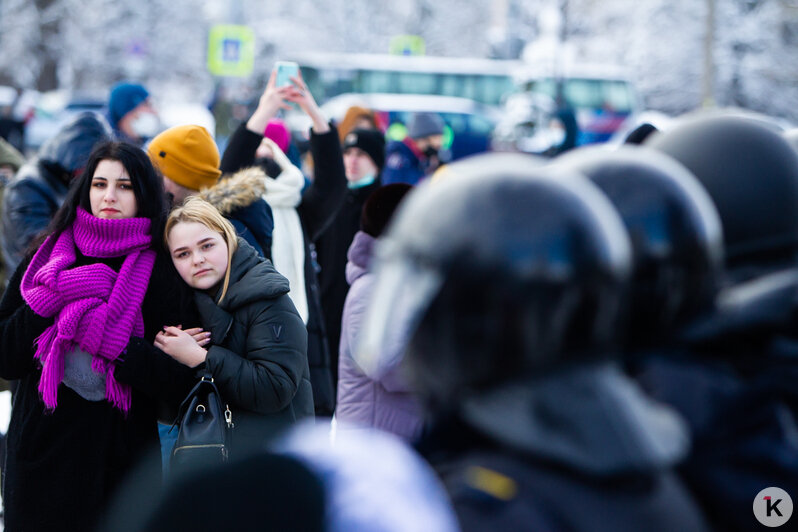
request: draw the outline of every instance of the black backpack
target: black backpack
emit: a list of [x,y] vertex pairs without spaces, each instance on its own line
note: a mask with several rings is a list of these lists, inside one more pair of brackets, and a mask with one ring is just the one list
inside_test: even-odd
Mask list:
[[230,456],[233,424],[231,411],[222,398],[210,373],[205,373],[180,405],[176,424],[179,428],[177,439],[171,455],[170,468],[174,471],[182,470],[227,462]]

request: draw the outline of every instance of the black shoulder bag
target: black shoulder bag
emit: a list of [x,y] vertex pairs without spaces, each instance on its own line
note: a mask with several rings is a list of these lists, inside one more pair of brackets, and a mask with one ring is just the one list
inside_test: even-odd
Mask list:
[[223,400],[210,373],[206,372],[180,405],[178,416],[176,422],[179,428],[177,439],[171,455],[170,466],[174,470],[227,462],[229,458],[232,439],[232,430],[234,426],[230,409]]

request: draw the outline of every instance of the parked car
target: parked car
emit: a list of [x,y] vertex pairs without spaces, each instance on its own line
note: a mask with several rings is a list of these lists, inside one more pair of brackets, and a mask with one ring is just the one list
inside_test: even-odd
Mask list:
[[[497,108],[464,98],[429,95],[376,93],[346,93],[329,99],[321,107],[327,116],[335,121],[340,121],[351,106],[358,105],[375,111],[382,126],[386,129],[387,137],[392,140],[402,140],[404,129],[413,113],[420,112],[438,112],[448,127],[444,137],[445,146],[450,152],[452,160],[490,150],[490,136],[499,118],[499,112]],[[300,111],[293,111],[286,114],[285,120],[295,137],[303,138],[310,126],[310,120]]]

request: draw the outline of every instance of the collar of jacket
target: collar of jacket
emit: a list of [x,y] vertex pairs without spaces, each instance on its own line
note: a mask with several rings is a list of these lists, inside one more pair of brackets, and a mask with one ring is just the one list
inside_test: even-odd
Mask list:
[[227,336],[233,323],[233,315],[237,309],[259,300],[274,299],[289,292],[289,281],[276,271],[271,262],[258,256],[257,252],[245,240],[238,238],[238,248],[233,256],[230,279],[227,293],[223,301],[217,305],[214,297],[202,291],[195,291],[195,300],[205,328],[211,332],[211,337],[214,343],[222,343]]
[[260,199],[266,190],[265,172],[260,167],[252,167],[241,170],[230,176],[223,176],[213,187],[201,191],[199,195],[214,206],[224,215],[228,215],[240,208],[247,207]]
[[594,364],[583,364],[529,381],[511,383],[466,399],[461,406],[461,415],[467,423],[505,445],[544,460],[557,463],[570,469],[596,476],[609,476],[652,472],[671,466],[686,455],[689,445],[688,431],[685,422],[674,410],[652,401],[613,362],[599,362]]

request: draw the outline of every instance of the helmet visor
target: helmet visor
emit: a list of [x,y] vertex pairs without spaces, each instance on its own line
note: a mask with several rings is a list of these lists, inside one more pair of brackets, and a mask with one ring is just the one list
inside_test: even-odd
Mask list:
[[441,272],[410,257],[397,253],[388,253],[390,242],[379,242],[374,266],[375,282],[359,338],[356,342],[353,357],[362,370],[373,379],[379,379],[389,371],[398,367],[402,360],[408,344],[427,308],[440,289],[444,278]]

